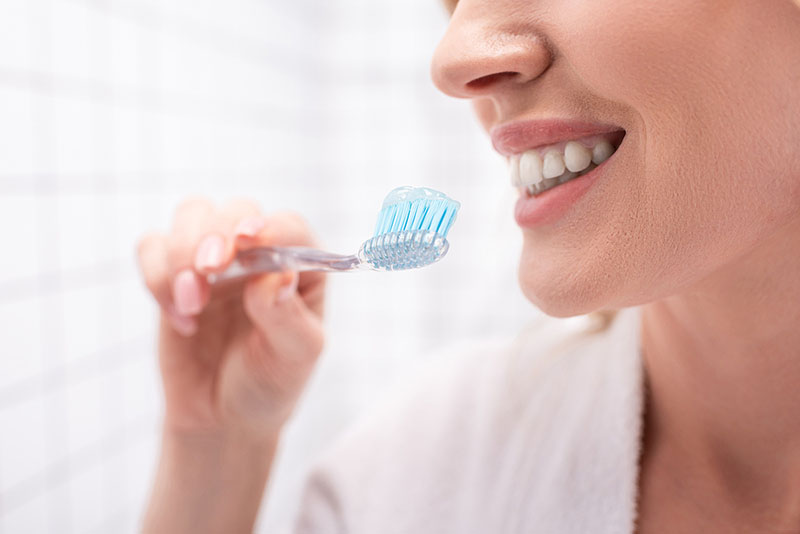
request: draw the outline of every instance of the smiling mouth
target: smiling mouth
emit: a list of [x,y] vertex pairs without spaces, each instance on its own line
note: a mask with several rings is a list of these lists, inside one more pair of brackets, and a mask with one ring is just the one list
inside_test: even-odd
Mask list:
[[617,150],[626,134],[623,130],[608,133],[586,136],[549,145],[532,148],[520,153],[508,156],[512,185],[529,196],[538,195],[559,185],[587,174],[610,158]]

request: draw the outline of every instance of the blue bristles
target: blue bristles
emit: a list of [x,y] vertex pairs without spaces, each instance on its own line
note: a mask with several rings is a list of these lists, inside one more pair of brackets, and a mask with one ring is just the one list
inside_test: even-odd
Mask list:
[[446,237],[460,207],[460,203],[451,199],[442,193],[428,188],[416,188],[408,186],[396,188],[387,195],[379,214],[374,236],[397,232],[422,230],[435,232],[441,236]]
[[387,195],[379,214],[374,236],[362,245],[358,256],[378,270],[396,270],[416,268],[431,264],[443,257],[449,248],[446,236],[456,217],[460,203],[435,190],[405,186],[397,188]]

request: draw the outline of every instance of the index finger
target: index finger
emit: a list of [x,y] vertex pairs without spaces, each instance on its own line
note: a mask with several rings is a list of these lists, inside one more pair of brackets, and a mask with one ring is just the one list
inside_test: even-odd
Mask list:
[[[259,230],[248,235],[237,235],[235,238],[237,250],[248,250],[265,246],[299,246],[320,248],[319,242],[312,232],[305,218],[294,212],[286,211],[284,212],[275,212],[261,216],[263,220]],[[297,290],[301,295],[305,296],[311,292],[319,290],[322,286],[324,281],[324,272],[306,271],[299,277]]]

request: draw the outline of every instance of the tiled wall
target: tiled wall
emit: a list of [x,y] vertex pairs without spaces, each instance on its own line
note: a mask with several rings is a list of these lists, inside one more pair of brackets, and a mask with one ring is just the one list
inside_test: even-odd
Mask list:
[[370,235],[383,195],[398,184],[428,185],[446,191],[464,206],[451,235],[451,253],[441,263],[416,273],[340,275],[330,282],[328,313],[329,337],[324,357],[283,443],[258,529],[266,533],[290,520],[309,460],[385,389],[426,364],[431,350],[463,337],[508,335],[536,315],[516,289],[516,258],[519,236],[511,218],[512,194],[502,162],[494,155],[465,104],[437,95],[427,76],[429,56],[446,22],[436,0],[322,2],[310,0],[3,0],[0,4],[0,304],[0,534],[33,533],[136,532],[157,451],[161,399],[154,350],[155,309],[139,281],[133,253],[136,237],[149,229],[166,229],[177,201],[190,194],[204,194],[220,202],[240,195],[257,199],[266,210],[289,208],[304,213],[330,250],[349,253]]

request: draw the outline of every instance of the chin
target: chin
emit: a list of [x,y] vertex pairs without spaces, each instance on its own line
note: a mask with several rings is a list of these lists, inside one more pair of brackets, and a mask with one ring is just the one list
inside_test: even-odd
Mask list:
[[541,265],[530,265],[523,255],[518,270],[518,282],[525,297],[545,314],[553,317],[564,318],[587,314],[609,308],[609,303],[604,289],[598,282],[598,277],[576,270],[554,268],[550,269],[543,269]]

